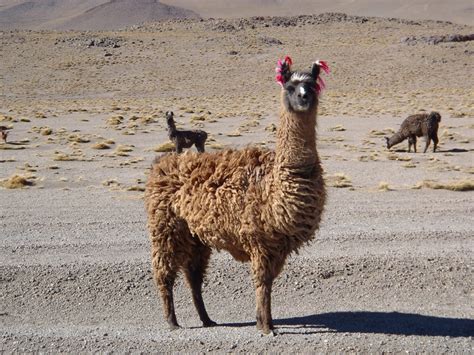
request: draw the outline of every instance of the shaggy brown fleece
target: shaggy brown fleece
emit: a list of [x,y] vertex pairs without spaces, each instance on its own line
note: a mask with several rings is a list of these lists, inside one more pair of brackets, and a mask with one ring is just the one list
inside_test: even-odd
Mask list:
[[[273,280],[280,272],[288,255],[313,238],[320,221],[324,206],[326,195],[320,162],[316,149],[316,122],[317,98],[306,112],[295,112],[282,105],[275,152],[256,148],[248,148],[240,151],[230,150],[214,153],[192,153],[163,155],[155,160],[146,186],[145,199],[152,250],[152,263],[155,281],[162,294],[165,315],[171,328],[178,327],[173,304],[173,283],[178,272],[183,271],[192,290],[193,300],[204,326],[214,325],[205,309],[201,293],[202,282],[212,249],[226,250],[237,260],[251,262],[256,291],[257,305],[257,327],[267,334],[273,329],[271,313],[271,289]],[[288,94],[284,88],[282,92],[282,103]],[[315,77],[310,83],[315,86]]]
[[434,143],[433,152],[435,152],[439,141],[437,134],[439,123],[441,120],[440,114],[436,112],[431,112],[430,114],[426,113],[408,116],[402,123],[399,131],[389,138],[385,136],[388,149],[408,138],[408,152],[411,152],[411,145],[414,145],[414,151],[416,154],[416,143],[417,137],[425,136],[426,143],[424,151],[425,154],[430,144],[431,139]]

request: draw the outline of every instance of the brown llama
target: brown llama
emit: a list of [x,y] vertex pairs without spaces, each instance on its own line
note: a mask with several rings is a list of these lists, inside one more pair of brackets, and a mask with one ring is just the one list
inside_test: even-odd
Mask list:
[[282,85],[280,114],[275,151],[251,147],[241,150],[228,150],[215,153],[166,154],[156,158],[146,184],[145,201],[151,247],[153,276],[162,298],[165,317],[171,329],[178,328],[173,299],[173,286],[178,272],[182,271],[192,291],[193,302],[204,327],[216,325],[209,317],[202,298],[202,284],[212,249],[226,250],[237,260],[243,262],[250,261],[256,293],[256,312],[257,328],[265,334],[272,332],[271,299],[272,283],[281,271],[289,254],[297,250],[305,243],[313,239],[319,226],[326,199],[326,193],[321,164],[316,147],[316,121],[319,93],[323,86],[319,70],[329,71],[325,62],[315,62],[310,72],[291,72],[291,58],[279,62],[277,81]]
[[0,135],[2,139],[5,142],[3,143],[7,143],[8,132],[9,128],[5,126],[0,126]]
[[399,131],[389,138],[385,136],[387,147],[388,149],[408,138],[408,152],[411,152],[411,146],[413,145],[415,154],[417,152],[416,145],[417,137],[424,137],[426,141],[424,152],[425,154],[430,144],[431,139],[434,143],[433,150],[435,153],[439,139],[438,138],[437,133],[441,117],[438,112],[432,112],[430,113],[415,114],[407,117],[402,123]]
[[170,140],[174,142],[176,151],[178,154],[182,152],[184,148],[189,148],[195,145],[198,152],[204,152],[205,150],[204,146],[208,136],[206,132],[201,130],[178,130],[175,125],[174,118],[174,113],[170,111],[166,111],[166,116],[168,128],[168,135]]

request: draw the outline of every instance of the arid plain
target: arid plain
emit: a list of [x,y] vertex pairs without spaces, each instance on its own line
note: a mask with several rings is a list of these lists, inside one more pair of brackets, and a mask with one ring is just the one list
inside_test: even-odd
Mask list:
[[[474,315],[472,276],[474,221],[473,191],[474,180],[474,60],[474,41],[433,43],[426,36],[474,33],[474,27],[437,21],[413,21],[328,14],[315,16],[214,20],[181,20],[138,26],[115,32],[0,31],[0,125],[9,127],[8,143],[0,143],[0,351],[78,352],[83,351],[292,352],[329,351],[460,353],[473,351]],[[164,112],[174,110],[179,126],[209,131],[208,151],[252,145],[274,148],[280,89],[274,80],[276,60],[290,54],[297,68],[307,69],[316,58],[328,61],[332,70],[320,103],[317,144],[326,174],[329,198],[321,228],[313,242],[291,258],[274,286],[272,305],[278,336],[262,337],[255,329],[254,293],[248,266],[234,261],[227,253],[214,253],[204,289],[204,297],[210,316],[220,324],[215,328],[201,328],[187,287],[180,278],[176,292],[177,317],[184,329],[169,332],[163,319],[161,305],[151,279],[146,220],[142,197],[146,175],[155,155],[169,146]],[[383,136],[392,134],[407,115],[436,109],[442,115],[439,152],[420,153],[425,143],[419,140],[417,153],[406,153],[406,141],[390,151],[385,148]]]

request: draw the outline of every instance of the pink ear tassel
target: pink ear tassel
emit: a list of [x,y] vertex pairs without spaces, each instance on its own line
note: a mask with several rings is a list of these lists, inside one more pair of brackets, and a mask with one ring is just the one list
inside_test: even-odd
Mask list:
[[330,73],[330,69],[327,63],[328,62],[322,61],[317,60],[316,63],[326,74],[329,74]]
[[280,58],[277,63],[277,68],[276,66],[275,71],[277,74],[275,78],[278,83],[282,86],[284,85],[284,79],[282,73],[281,75],[283,65],[285,65],[288,67],[287,70],[290,70],[290,66],[292,65],[292,61],[290,57],[288,56],[286,56],[283,61]]
[[322,91],[323,90],[324,90],[326,86],[324,80],[319,76],[317,80]]
[[282,86],[283,86],[283,76],[281,74],[277,74],[275,78],[278,83]]

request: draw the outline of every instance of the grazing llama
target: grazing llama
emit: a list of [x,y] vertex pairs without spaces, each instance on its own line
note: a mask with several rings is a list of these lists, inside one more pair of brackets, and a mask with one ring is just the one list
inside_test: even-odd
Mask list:
[[439,140],[437,134],[439,123],[441,120],[441,115],[437,112],[430,112],[432,113],[415,114],[407,117],[402,123],[399,131],[389,138],[385,136],[387,147],[388,149],[408,138],[408,152],[411,152],[411,146],[413,145],[415,154],[416,152],[416,145],[417,137],[425,136],[426,143],[424,153],[426,153],[432,139],[434,144],[433,148],[433,152],[435,152]]
[[326,199],[326,193],[321,164],[316,147],[316,122],[319,94],[324,85],[320,75],[321,69],[328,73],[329,69],[325,62],[314,62],[310,72],[291,72],[291,59],[287,56],[284,61],[279,61],[277,80],[281,85],[281,106],[275,151],[257,148],[250,148],[201,154],[191,153],[183,155],[169,154],[156,158],[146,184],[145,201],[147,213],[154,279],[162,297],[165,317],[171,329],[179,328],[175,313],[173,298],[173,286],[178,272],[182,270],[192,291],[193,301],[204,327],[216,325],[209,317],[202,298],[202,284],[212,249],[226,250],[237,260],[243,262],[250,261],[256,293],[256,312],[257,328],[266,334],[272,332],[271,299],[272,283],[282,269],[289,254],[296,251],[303,245],[313,239],[320,223]]
[[184,148],[189,148],[195,145],[198,152],[204,152],[205,150],[204,146],[208,135],[205,131],[199,130],[178,130],[175,125],[174,118],[174,113],[170,111],[166,111],[166,116],[168,128],[168,135],[170,140],[174,142],[176,151],[178,154],[182,152]]

